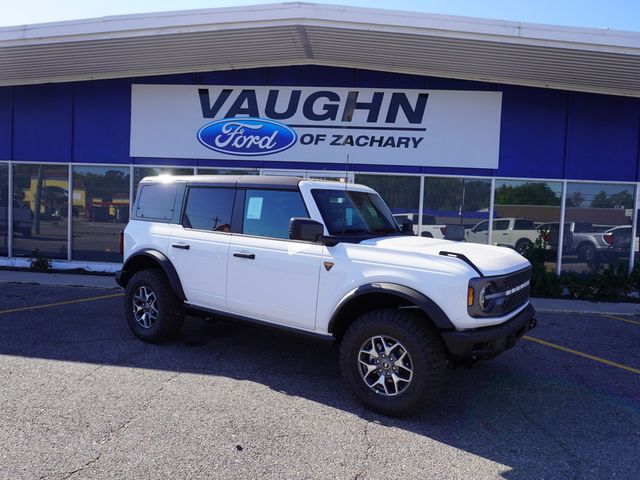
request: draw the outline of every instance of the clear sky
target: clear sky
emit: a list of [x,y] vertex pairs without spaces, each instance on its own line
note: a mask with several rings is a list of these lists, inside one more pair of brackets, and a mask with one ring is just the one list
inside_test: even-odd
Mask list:
[[[394,1],[364,0],[349,0],[327,1],[317,0],[312,3],[328,3],[367,7],[414,11],[559,25],[604,28],[620,30],[640,31],[640,0],[398,0]],[[252,5],[280,2],[255,0],[0,0],[0,26],[17,25],[135,13]]]

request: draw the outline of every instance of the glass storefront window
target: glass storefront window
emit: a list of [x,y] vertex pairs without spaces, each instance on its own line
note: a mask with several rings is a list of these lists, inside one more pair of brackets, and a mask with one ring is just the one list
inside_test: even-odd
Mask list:
[[148,176],[167,175],[193,175],[194,171],[193,168],[176,167],[134,167],[134,198],[139,183],[142,179]]
[[259,169],[233,169],[211,168],[198,168],[198,175],[259,175]]
[[391,210],[394,217],[400,226],[404,223],[411,223],[416,234],[418,233],[418,216],[420,184],[420,176],[412,176],[378,175],[359,174],[355,174],[355,183],[367,185],[377,191]]
[[496,180],[494,198],[494,221],[492,237],[492,243],[513,248],[522,254],[539,238],[546,251],[546,259],[545,266],[551,271],[555,271],[557,260],[562,182],[538,182],[503,180]]
[[635,195],[635,187],[631,185],[584,183],[569,183],[567,188],[564,235],[570,237],[570,244],[563,252],[562,271],[573,272],[598,271],[604,267],[621,264],[628,265],[631,244],[631,230],[633,206]]
[[487,179],[455,178],[446,178],[426,177],[424,186],[423,215],[420,235],[425,237],[440,238],[477,243],[488,243],[488,222],[491,185],[491,181]]
[[14,202],[13,217],[14,224],[13,239],[13,251],[15,256],[33,256],[37,254],[50,258],[67,259],[68,185],[68,167],[56,165],[13,164],[13,198]]
[[124,228],[129,218],[129,196],[130,174],[129,168],[94,166],[73,166],[72,230],[72,260],[111,262],[121,262],[122,258],[119,251],[119,234]]

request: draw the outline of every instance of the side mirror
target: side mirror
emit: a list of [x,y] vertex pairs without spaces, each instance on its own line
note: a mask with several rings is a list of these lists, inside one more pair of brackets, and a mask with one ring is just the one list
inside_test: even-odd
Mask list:
[[322,239],[324,232],[324,225],[321,223],[309,218],[291,218],[289,226],[289,238],[292,240],[297,240],[313,242],[317,242]]

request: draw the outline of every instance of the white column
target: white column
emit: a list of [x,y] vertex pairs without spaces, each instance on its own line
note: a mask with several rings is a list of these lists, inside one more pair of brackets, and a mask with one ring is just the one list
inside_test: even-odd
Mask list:
[[68,164],[68,209],[67,213],[68,217],[67,233],[68,237],[67,242],[67,260],[70,261],[72,260],[72,217],[73,195],[73,171],[72,164]]
[[421,236],[422,232],[423,206],[424,200],[424,187],[425,179],[424,175],[420,175],[419,199],[418,212],[418,236]]
[[562,194],[561,198],[560,213],[560,220],[558,238],[557,256],[556,275],[559,276],[561,272],[562,262],[562,257],[564,242],[565,211],[566,203],[567,189],[568,181],[563,181]]
[[639,184],[635,184],[635,193],[634,197],[632,217],[631,236],[631,243],[630,248],[629,263],[628,268],[630,274],[633,270],[635,258],[635,248],[637,227],[638,215],[639,189]]
[[7,237],[8,256],[11,257],[13,256],[13,164],[10,160],[8,168],[8,184],[7,207],[8,208],[7,217],[8,227],[7,231],[8,239]]
[[492,240],[494,209],[495,178],[492,178],[491,181],[490,199],[489,208],[488,231],[488,244],[491,245],[493,244]]

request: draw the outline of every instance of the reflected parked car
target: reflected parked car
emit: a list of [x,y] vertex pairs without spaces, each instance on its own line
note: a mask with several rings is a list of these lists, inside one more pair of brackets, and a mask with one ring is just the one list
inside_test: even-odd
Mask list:
[[[514,249],[519,253],[524,254],[531,244],[535,242],[539,234],[535,227],[533,220],[522,218],[500,218],[493,221],[492,229],[493,231],[492,244],[500,246],[506,246]],[[467,241],[478,243],[487,243],[489,222],[486,220],[475,225],[465,233]]]
[[[612,252],[621,256],[625,256],[629,254],[631,243],[631,238],[632,230],[631,226],[619,226],[607,230],[603,235],[605,242],[609,244]],[[635,252],[639,251],[639,242],[638,233],[637,231],[633,243]]]
[[[616,245],[614,245],[615,234],[606,234],[614,229],[608,228],[601,226],[596,226],[588,222],[565,222],[564,233],[565,237],[571,238],[571,243],[568,247],[565,238],[563,253],[570,254],[576,254],[579,260],[586,262],[593,262],[599,259],[599,257],[610,255],[619,255],[624,253],[621,247],[622,240]],[[559,227],[559,222],[553,222],[540,225],[537,229],[552,232],[557,232]],[[627,253],[628,249],[629,241],[627,241]],[[555,243],[557,246],[557,238]]]
[[[12,212],[13,218],[13,231],[20,234],[25,238],[31,238],[34,215],[28,204],[26,204],[14,198],[13,203],[13,208]],[[0,204],[0,225],[4,228],[7,224],[7,216],[6,201],[4,204]]]

